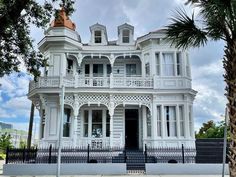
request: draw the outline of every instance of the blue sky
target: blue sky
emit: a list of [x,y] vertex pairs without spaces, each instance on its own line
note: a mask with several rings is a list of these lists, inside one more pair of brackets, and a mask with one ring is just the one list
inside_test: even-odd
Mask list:
[[[169,19],[176,8],[183,7],[191,14],[192,8],[183,5],[184,0],[98,0],[79,0],[75,4],[76,11],[71,18],[76,25],[76,29],[79,33],[83,43],[87,43],[90,38],[90,34],[89,27],[97,22],[106,26],[109,40],[115,40],[117,37],[117,26],[118,26],[126,22],[134,26],[135,30],[135,37],[137,37],[165,26],[170,22]],[[221,117],[224,113],[224,109],[226,102],[224,95],[224,88],[225,86],[223,76],[224,71],[222,67],[222,62],[224,42],[209,42],[206,46],[198,49],[190,49],[189,51],[192,67],[193,88],[198,92],[194,104],[194,109],[195,129],[199,128],[203,122],[210,120],[221,121]],[[0,121],[8,122],[13,124],[14,128],[27,130],[31,103],[27,98],[29,75],[26,74],[23,66],[21,77],[16,74],[0,78],[0,84],[3,84],[0,88]],[[32,27],[31,34],[32,37],[35,41],[35,45],[43,38],[43,30]],[[39,117],[36,109],[35,117],[37,126],[38,128]]]

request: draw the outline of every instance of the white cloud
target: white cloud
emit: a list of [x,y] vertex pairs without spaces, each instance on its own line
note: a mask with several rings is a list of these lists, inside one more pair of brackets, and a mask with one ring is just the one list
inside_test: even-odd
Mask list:
[[21,96],[23,97],[17,97],[13,98],[6,102],[4,106],[2,107],[9,109],[14,109],[14,113],[17,115],[25,115],[29,116],[30,109],[31,103],[31,101],[25,96]]
[[7,110],[0,107],[0,118],[14,118],[17,116],[11,112],[10,112]]

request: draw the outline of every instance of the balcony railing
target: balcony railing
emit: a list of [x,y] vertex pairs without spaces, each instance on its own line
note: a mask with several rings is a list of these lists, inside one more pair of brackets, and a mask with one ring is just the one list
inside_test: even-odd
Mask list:
[[29,92],[30,92],[37,88],[59,88],[63,83],[65,87],[78,88],[123,88],[146,89],[182,89],[191,88],[191,79],[186,77],[161,77],[157,76],[151,77],[143,77],[139,76],[133,77],[135,76],[129,77],[115,77],[111,74],[110,77],[90,77],[75,75],[68,75],[65,77],[41,77],[35,82],[36,81],[31,81],[29,85]]
[[76,75],[75,76],[57,77],[41,77],[36,81],[31,81],[29,85],[29,92],[37,88],[54,88],[59,87],[63,84],[67,87],[79,88],[80,87],[87,87],[108,88],[153,88],[153,78],[151,77],[113,77],[112,75],[109,77],[83,77]]

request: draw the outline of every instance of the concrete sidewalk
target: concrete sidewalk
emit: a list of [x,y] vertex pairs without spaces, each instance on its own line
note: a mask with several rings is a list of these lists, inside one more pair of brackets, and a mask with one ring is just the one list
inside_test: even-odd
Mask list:
[[[126,175],[82,175],[76,176],[78,175],[74,176],[60,176],[63,177],[130,177],[128,176],[133,177],[222,177],[222,175],[153,175],[137,174],[130,174]],[[57,175],[51,175],[49,176],[20,176],[23,177],[54,177]],[[2,177],[8,177],[6,176],[0,175]],[[229,175],[225,175],[225,177],[229,177]]]

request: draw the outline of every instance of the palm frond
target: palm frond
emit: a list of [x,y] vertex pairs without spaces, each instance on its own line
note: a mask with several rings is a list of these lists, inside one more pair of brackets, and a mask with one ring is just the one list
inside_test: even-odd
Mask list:
[[187,14],[185,10],[181,9],[177,10],[176,9],[176,14],[171,19],[172,23],[169,25],[165,27],[167,27],[165,40],[176,46],[178,48],[183,48],[185,49],[191,47],[198,47],[203,46],[206,44],[207,40],[207,33],[198,27],[196,25],[194,19],[194,13],[190,18]]
[[200,14],[202,17],[205,23],[206,27],[206,29],[209,33],[208,32],[209,37],[213,38],[214,39],[220,39],[218,38],[225,39],[230,39],[232,36],[232,32],[235,25],[235,18],[234,14],[232,17],[232,11],[231,0],[200,0],[200,4],[199,2],[198,6],[200,9]]

